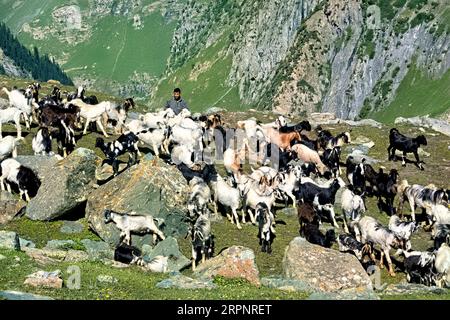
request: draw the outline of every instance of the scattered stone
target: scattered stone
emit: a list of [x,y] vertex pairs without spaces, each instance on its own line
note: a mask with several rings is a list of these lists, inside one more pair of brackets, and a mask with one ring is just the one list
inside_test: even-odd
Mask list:
[[285,278],[304,281],[313,287],[318,291],[331,292],[336,292],[347,289],[356,289],[360,292],[369,291],[373,291],[371,280],[355,256],[319,246],[310,243],[301,237],[295,237],[286,249],[283,261],[283,274]]
[[74,247],[75,246],[75,242],[72,240],[49,240],[44,248],[45,249],[54,250],[56,249],[67,250]]
[[203,280],[190,278],[186,276],[180,274],[176,274],[167,279],[163,280],[156,284],[156,287],[166,289],[170,288],[183,289],[189,289],[193,290],[198,289],[214,289],[218,286],[211,281],[213,280]]
[[0,225],[6,224],[13,220],[18,214],[22,212],[26,205],[26,202],[16,197],[12,194],[6,191],[0,191]]
[[59,270],[48,272],[40,270],[40,271],[34,273],[27,276],[27,278],[23,284],[28,285],[35,287],[40,287],[53,288],[57,289],[62,288],[63,282],[60,276],[62,272]]
[[[186,181],[178,169],[165,163],[161,160],[156,158],[152,160],[141,159],[140,163],[131,167],[107,183],[92,192],[88,197],[86,212],[90,227],[105,241],[115,248],[119,243],[120,232],[114,223],[104,224],[104,210],[108,209],[123,213],[128,213],[133,211],[137,214],[151,215],[156,218],[163,218],[164,224],[161,229],[165,236],[183,237],[187,234],[188,224],[184,210],[185,206],[187,185]],[[153,238],[151,234],[132,235],[132,244],[140,249],[143,244],[153,244]]]
[[312,121],[319,123],[329,122],[330,121],[337,120],[336,115],[333,113],[312,113],[309,115],[309,119]]
[[90,258],[86,252],[79,250],[69,250],[43,249],[29,248],[25,248],[23,251],[31,258],[41,265],[46,265],[64,261],[69,262],[79,262],[86,261]]
[[108,244],[108,243],[100,241],[94,241],[89,239],[85,239],[80,242],[85,246],[85,248],[90,260],[101,260],[106,258],[107,259],[113,260],[114,256],[114,251]]
[[97,277],[97,281],[101,283],[105,283],[114,284],[118,282],[118,278],[117,280],[115,277],[108,275],[100,275],[98,276]]
[[208,260],[204,263],[199,264],[194,274],[204,277],[212,278],[216,276],[222,276],[226,278],[242,278],[247,280],[254,285],[260,285],[259,272],[255,260],[255,255],[252,249],[240,246],[233,246],[226,249],[216,257]]
[[191,264],[191,261],[182,254],[179,248],[178,242],[175,238],[171,237],[167,237],[166,239],[160,242],[153,248],[150,245],[144,244],[142,248],[142,253],[144,261],[148,262],[157,256],[169,257],[168,262],[168,272],[179,271]]
[[49,166],[47,170],[41,172],[41,186],[36,196],[28,204],[26,208],[26,214],[30,219],[46,221],[56,219],[73,210],[86,201],[86,197],[93,189],[92,185],[95,181],[95,171],[100,158],[95,155],[94,151],[83,148],[78,148],[66,158],[53,166]]
[[24,247],[25,248],[34,248],[36,247],[35,243],[29,240],[24,239],[19,237],[20,247],[22,251]]
[[0,231],[0,248],[11,249],[16,250],[20,250],[20,240],[18,234],[14,232],[8,231]]
[[15,291],[0,291],[0,297],[7,300],[54,300],[53,298],[45,296],[32,294],[30,293]]
[[383,128],[383,125],[380,123],[372,119],[363,119],[358,121],[348,120],[342,121],[345,123],[351,126],[369,126],[381,129]]
[[[366,159],[366,163],[371,164],[371,165],[380,162],[380,161],[376,159],[369,156],[362,151],[358,149],[356,149],[352,151],[348,156],[352,156],[357,163],[361,162],[363,158]],[[368,153],[368,150],[367,151]]]
[[64,221],[62,227],[61,225],[60,232],[63,233],[68,234],[72,234],[81,233],[84,229],[84,228],[83,224],[77,221]]
[[207,115],[223,112],[226,111],[225,109],[217,107],[212,107],[208,109],[203,113]]
[[383,295],[415,295],[440,294],[444,294],[448,293],[448,289],[441,288],[434,286],[427,286],[420,284],[410,283],[402,282],[404,283],[392,284],[388,285],[382,292]]

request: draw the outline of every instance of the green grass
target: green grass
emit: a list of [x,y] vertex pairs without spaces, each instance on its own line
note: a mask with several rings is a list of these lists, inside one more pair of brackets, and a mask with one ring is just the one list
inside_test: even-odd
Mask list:
[[[27,46],[37,46],[41,53],[46,53],[56,57],[57,59],[64,58],[66,62],[61,65],[70,77],[94,80],[97,90],[113,92],[111,87],[128,84],[135,72],[144,73],[154,82],[163,74],[170,51],[171,43],[175,25],[174,21],[168,23],[158,10],[147,16],[141,15],[141,20],[144,25],[143,29],[135,30],[132,25],[133,21],[123,16],[109,15],[101,18],[82,16],[82,26],[89,24],[92,29],[92,35],[87,41],[74,45],[70,42],[61,42],[56,36],[47,34],[47,39],[35,40],[27,33],[19,32],[24,23],[28,23],[33,27],[45,27],[54,25],[52,11],[64,4],[59,0],[38,1],[31,3],[25,2],[18,8],[11,10],[11,6],[15,1],[4,0],[0,2],[0,20],[4,21],[18,36],[19,40]],[[78,3],[83,11],[91,7],[88,1],[83,0]],[[142,4],[148,4],[155,1],[147,0]],[[75,34],[80,31],[69,31]]]
[[432,79],[425,74],[412,63],[410,69],[397,90],[395,99],[388,107],[380,111],[368,115],[368,117],[386,123],[393,123],[397,116],[407,117],[422,116],[428,114],[433,117],[435,117],[447,111],[450,107],[450,69],[439,79]]

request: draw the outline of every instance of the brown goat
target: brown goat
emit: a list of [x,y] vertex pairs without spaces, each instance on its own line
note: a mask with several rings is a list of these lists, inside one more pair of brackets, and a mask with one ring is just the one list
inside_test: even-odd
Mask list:
[[287,133],[282,133],[277,130],[273,128],[267,128],[266,134],[270,141],[272,143],[276,145],[281,149],[284,151],[289,150],[290,150],[291,146],[291,142],[295,140],[300,141],[301,141],[301,137],[299,133],[296,131],[291,132]]
[[316,224],[318,225],[320,220],[318,215],[312,205],[308,203],[304,203],[300,202],[297,207],[298,221],[299,219],[300,229],[300,234],[302,234],[303,224]]

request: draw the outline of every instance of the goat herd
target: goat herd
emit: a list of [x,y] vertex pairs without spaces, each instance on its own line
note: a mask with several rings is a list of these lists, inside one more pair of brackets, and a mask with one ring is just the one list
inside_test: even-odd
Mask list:
[[[309,242],[330,248],[336,241],[340,251],[354,254],[365,267],[375,263],[375,253],[379,252],[379,264],[382,269],[386,258],[390,275],[395,276],[390,250],[397,249],[396,256],[404,255],[404,267],[408,281],[427,285],[450,286],[450,230],[449,191],[432,185],[423,186],[399,179],[399,173],[395,168],[385,173],[382,168],[377,171],[363,158],[359,161],[351,155],[341,162],[341,148],[351,141],[350,132],[344,132],[335,136],[319,126],[313,129],[307,120],[292,126],[281,116],[271,123],[260,123],[252,119],[237,121],[236,129],[225,125],[219,114],[193,115],[185,108],[177,115],[170,109],[140,115],[132,120],[127,113],[135,104],[130,97],[121,106],[108,101],[99,102],[95,96],[85,97],[83,87],[63,98],[59,88],[55,87],[48,96],[39,99],[40,84],[34,83],[25,89],[3,90],[9,97],[10,107],[0,110],[0,138],[2,123],[15,122],[18,138],[7,136],[0,140],[1,186],[11,192],[11,185],[16,186],[27,201],[36,194],[40,182],[32,170],[23,166],[14,159],[17,155],[17,145],[21,139],[21,120],[29,130],[33,122],[40,127],[32,142],[35,154],[53,155],[51,138],[56,138],[59,157],[66,157],[76,146],[75,131],[81,129],[84,121],[83,135],[94,121],[106,138],[109,123],[120,137],[109,143],[98,137],[95,145],[105,153],[105,162],[113,167],[114,177],[119,174],[119,156],[129,153],[128,167],[138,162],[140,143],[149,146],[155,155],[177,167],[188,182],[187,218],[191,220],[192,267],[214,254],[214,239],[210,222],[221,210],[238,229],[247,222],[257,225],[261,251],[270,254],[275,236],[275,203],[287,205],[290,201],[297,210],[301,235]],[[137,263],[140,252],[131,245],[131,233],[150,232],[164,240],[164,234],[158,229],[162,222],[150,216],[140,216],[133,213],[119,213],[105,209],[105,223],[113,221],[121,231],[122,244],[116,249],[116,259],[129,263]],[[407,153],[413,153],[418,167],[424,170],[417,148],[428,143],[424,135],[410,139],[393,127],[389,135],[388,160],[397,160],[396,151],[402,152],[401,159],[405,167]],[[422,209],[425,226],[434,240],[434,248],[424,252],[412,250],[411,235],[420,228],[414,213],[417,207]],[[385,211],[390,217],[388,227],[366,214],[366,197],[376,197],[380,212]],[[402,214],[404,202],[408,202],[411,209],[411,221],[406,221]],[[336,193],[342,188],[340,203],[342,215],[335,215]],[[319,227],[323,221],[332,223],[333,228],[323,234]],[[216,171],[218,162],[222,164],[227,174],[221,175]],[[251,173],[243,173],[246,160],[251,164]],[[340,230],[337,220],[343,220],[342,231],[337,238],[335,229]],[[342,167],[346,167],[347,184],[341,177]],[[214,212],[209,211],[209,203],[213,206]],[[393,204],[397,195],[398,207]]]

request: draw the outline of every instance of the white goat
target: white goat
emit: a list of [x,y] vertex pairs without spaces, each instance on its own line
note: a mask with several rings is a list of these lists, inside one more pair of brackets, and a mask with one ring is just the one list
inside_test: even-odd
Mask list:
[[85,126],[83,132],[84,136],[87,132],[87,128],[91,122],[95,122],[101,130],[105,137],[109,137],[105,130],[103,126],[102,121],[103,114],[108,112],[112,110],[112,103],[108,101],[104,101],[98,104],[94,105],[90,105],[85,103],[80,99],[75,99],[70,101],[70,104],[80,107],[80,117],[85,120]]
[[230,208],[232,212],[232,217],[227,213],[228,219],[233,223],[233,216],[235,218],[237,228],[240,229],[242,228],[239,222],[237,211],[240,206],[241,199],[239,190],[231,186],[218,174],[216,181],[211,181],[211,185],[214,196],[214,204],[215,214],[217,214],[217,204],[220,203],[225,206]]
[[[0,110],[0,138],[2,138],[2,124],[13,122],[15,123],[17,132],[17,137],[20,138],[22,132],[20,123],[20,119],[23,114],[23,111],[15,107],[11,107],[9,108]],[[27,128],[28,126],[28,121],[24,115],[25,119],[26,124],[27,122]]]
[[446,244],[445,243],[441,245],[441,246],[437,251],[436,255],[435,266],[437,272],[443,275],[443,284],[441,284],[441,287],[445,286],[446,287],[450,287],[450,247]]
[[169,152],[165,143],[167,136],[167,128],[163,127],[158,129],[148,129],[140,131],[136,135],[142,143],[146,144],[152,147],[153,153],[157,156],[159,156],[160,148],[163,153],[168,154]]
[[190,168],[194,165],[194,161],[192,159],[193,155],[193,151],[194,151],[191,146],[181,145],[177,145],[172,149],[171,154],[171,161],[177,165],[183,163]]
[[439,204],[437,205],[433,205],[431,206],[431,210],[429,211],[431,218],[431,220],[438,224],[450,224],[450,212],[449,208],[443,205]]
[[349,234],[349,231],[347,223],[347,219],[350,219],[350,226],[353,226],[353,224],[360,220],[362,216],[365,212],[365,205],[363,200],[361,196],[357,195],[349,189],[345,189],[342,193],[341,198],[341,206],[344,219],[344,231]]
[[0,140],[0,160],[2,160],[6,158],[10,155],[12,154],[12,157],[15,158],[17,157],[17,149],[20,140],[26,140],[23,138],[16,138],[12,136],[7,136],[1,139]]
[[172,126],[172,129],[169,138],[169,142],[175,142],[181,145],[189,146],[193,149],[203,150],[202,137],[203,133],[201,129],[196,129],[192,130],[192,129],[185,128],[179,125]]
[[15,107],[21,110],[27,117],[23,117],[25,118],[25,123],[28,129],[29,129],[29,122],[31,122],[32,108],[30,104],[28,103],[28,99],[18,90],[14,90],[10,91],[6,88],[5,87],[1,90],[4,92],[8,95],[9,102],[11,107]]
[[142,233],[153,233],[153,242],[157,241],[157,236],[162,240],[166,239],[164,235],[157,226],[163,223],[162,219],[157,219],[152,216],[148,215],[136,215],[133,211],[129,214],[124,214],[112,211],[113,210],[105,210],[104,213],[105,221],[104,219],[105,224],[112,222],[114,222],[119,230],[121,231],[120,236],[120,241],[124,240],[125,244],[131,245],[131,232]]

